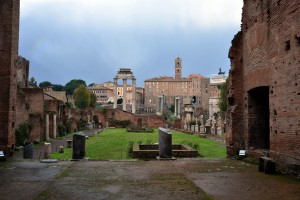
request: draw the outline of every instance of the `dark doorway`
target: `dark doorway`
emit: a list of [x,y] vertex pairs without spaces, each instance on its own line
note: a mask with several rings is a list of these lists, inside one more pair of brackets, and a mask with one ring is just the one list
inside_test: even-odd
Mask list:
[[260,149],[269,149],[270,142],[269,137],[270,126],[269,121],[269,87],[264,86],[266,87],[258,87],[248,91],[248,125],[249,147],[252,147]]

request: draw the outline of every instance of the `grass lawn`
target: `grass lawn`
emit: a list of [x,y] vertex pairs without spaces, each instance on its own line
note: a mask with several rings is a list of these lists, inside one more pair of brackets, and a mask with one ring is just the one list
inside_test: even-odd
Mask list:
[[[130,158],[128,154],[129,141],[136,143],[149,144],[158,143],[158,132],[157,128],[153,133],[139,133],[127,132],[126,129],[107,129],[102,132],[95,135],[89,137],[86,141],[86,156],[92,160],[124,159]],[[174,131],[172,131],[172,144],[198,144],[199,146],[198,151],[201,156],[207,158],[222,158],[226,157],[226,153],[224,144],[216,141],[182,133]],[[59,152],[52,153],[52,158],[64,160],[68,160],[72,158],[72,149],[65,148],[65,152],[63,154],[57,153]]]

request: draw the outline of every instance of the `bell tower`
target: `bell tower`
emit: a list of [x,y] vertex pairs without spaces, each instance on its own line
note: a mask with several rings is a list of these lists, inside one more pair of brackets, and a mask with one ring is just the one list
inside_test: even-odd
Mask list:
[[182,61],[178,56],[175,60],[175,79],[181,79],[182,77]]

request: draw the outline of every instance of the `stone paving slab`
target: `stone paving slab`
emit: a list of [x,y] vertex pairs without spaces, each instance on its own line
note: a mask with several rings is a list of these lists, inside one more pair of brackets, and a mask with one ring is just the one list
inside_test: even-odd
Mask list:
[[147,161],[132,161],[128,162],[108,161],[88,161],[84,160],[77,162],[65,161],[57,163],[41,163],[37,161],[9,162],[0,162],[0,195],[1,199],[123,199],[179,199],[218,199],[227,200],[238,199],[242,200],[263,199],[299,199],[300,195],[300,182],[280,175],[267,175],[258,171],[257,166],[234,160],[226,159],[206,159],[198,158],[188,159],[186,158],[173,161],[159,161],[155,160]]

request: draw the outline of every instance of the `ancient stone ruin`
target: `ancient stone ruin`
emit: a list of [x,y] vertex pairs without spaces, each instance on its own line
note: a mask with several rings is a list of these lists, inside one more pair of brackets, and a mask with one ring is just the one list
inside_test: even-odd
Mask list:
[[227,115],[227,151],[230,156],[236,155],[240,149],[246,149],[248,153],[257,156],[261,156],[262,152],[266,152],[266,156],[273,159],[281,166],[296,170],[300,170],[300,149],[298,148],[300,143],[300,106],[300,23],[300,4],[298,0],[294,1],[284,0],[265,1],[255,0],[244,0],[241,31],[237,33],[232,41],[232,45],[229,52],[229,57],[231,61],[231,68],[228,84],[228,93],[229,109]]
[[2,86],[0,90],[0,113],[1,117],[0,124],[0,149],[8,153],[15,141],[15,133],[16,97],[16,89],[17,85],[16,80],[16,67],[18,59],[19,28],[19,14],[20,4],[19,0],[12,0],[10,1],[0,1],[0,56],[0,85]]

